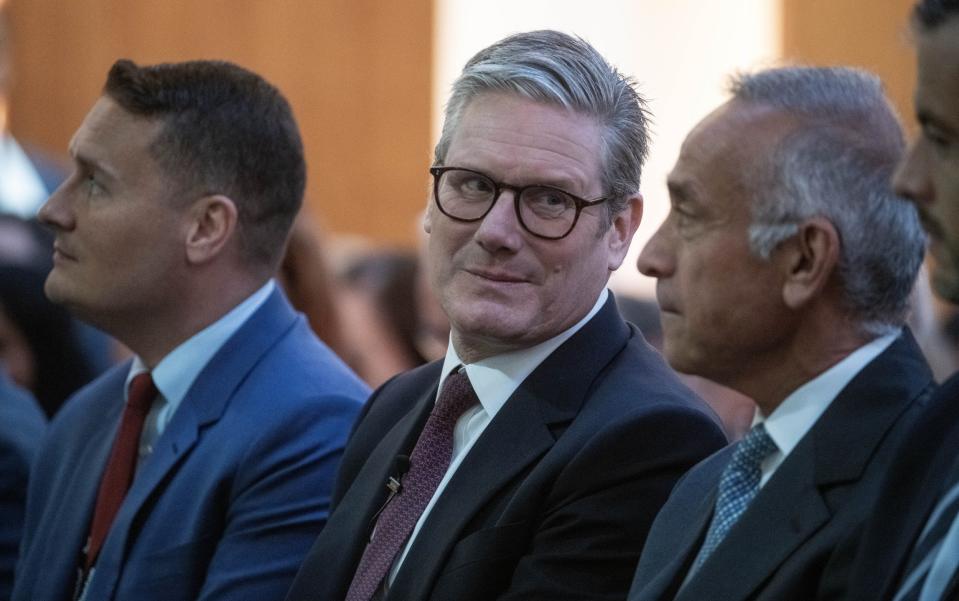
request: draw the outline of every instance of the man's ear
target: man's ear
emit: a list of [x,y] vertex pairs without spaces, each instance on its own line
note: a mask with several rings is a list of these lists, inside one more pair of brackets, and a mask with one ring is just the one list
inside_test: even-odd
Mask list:
[[219,255],[227,244],[233,237],[238,225],[238,212],[235,204],[229,197],[222,195],[209,195],[196,200],[190,210],[191,219],[186,242],[186,254],[189,262],[195,264],[205,263]]
[[608,260],[608,269],[612,271],[618,269],[625,258],[634,235],[641,223],[643,212],[643,197],[638,193],[632,197],[628,199],[626,207],[614,216],[609,231],[607,232],[609,253]]
[[784,303],[792,309],[798,309],[807,304],[822,294],[838,264],[841,252],[839,235],[832,223],[825,218],[815,217],[800,224],[797,234],[783,242],[774,254],[774,260],[781,265],[784,278],[782,294]]

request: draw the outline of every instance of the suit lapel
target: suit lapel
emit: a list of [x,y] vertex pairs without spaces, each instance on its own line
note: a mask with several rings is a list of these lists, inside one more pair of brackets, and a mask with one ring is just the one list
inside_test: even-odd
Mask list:
[[81,550],[85,545],[89,530],[95,501],[103,471],[116,434],[123,406],[123,387],[129,367],[128,363],[120,367],[116,367],[108,378],[85,393],[95,398],[112,399],[112,402],[100,404],[108,411],[103,415],[97,415],[89,433],[83,437],[80,449],[76,452],[77,466],[68,480],[61,480],[62,485],[50,493],[55,496],[69,498],[71,502],[60,505],[58,514],[44,516],[42,526],[49,531],[43,536],[47,542],[42,562],[35,562],[40,566],[56,566],[56,571],[51,571],[36,582],[32,597],[40,599],[61,598],[71,595]]
[[218,351],[198,376],[154,447],[154,452],[140,467],[109,532],[99,559],[97,577],[93,579],[94,585],[108,595],[115,583],[126,552],[132,545],[132,539],[135,535],[131,527],[146,502],[151,496],[162,492],[161,485],[179,462],[187,457],[200,438],[201,429],[214,423],[221,417],[234,393],[254,365],[279,337],[293,326],[297,317],[279,291],[275,291],[267,300]]
[[698,574],[676,599],[687,600],[715,597],[733,599],[746,599],[770,577],[791,554],[833,517],[827,497],[840,487],[857,484],[888,432],[906,409],[930,384],[932,377],[911,334],[906,329],[896,341],[854,377],[789,455]]
[[481,509],[498,496],[507,484],[536,462],[551,448],[562,431],[581,410],[593,382],[600,372],[625,345],[630,332],[615,308],[614,300],[611,295],[603,308],[579,331],[556,350],[523,382],[493,419],[464,459],[431,511],[404,561],[404,566],[413,565],[416,569],[400,569],[387,597],[391,600],[428,598],[432,586],[442,569],[448,553],[462,536],[464,528]]
[[811,455],[797,452],[798,448],[788,457],[789,465],[783,464],[770,482],[761,490],[745,513],[687,586],[681,589],[676,601],[708,598],[745,599],[767,579],[789,555],[830,519],[830,513],[819,490],[810,485],[814,480],[814,461]]
[[711,521],[716,500],[717,490],[714,486],[703,498],[695,511],[691,520],[678,532],[679,540],[670,559],[644,588],[644,598],[655,599],[674,598],[699,550]]

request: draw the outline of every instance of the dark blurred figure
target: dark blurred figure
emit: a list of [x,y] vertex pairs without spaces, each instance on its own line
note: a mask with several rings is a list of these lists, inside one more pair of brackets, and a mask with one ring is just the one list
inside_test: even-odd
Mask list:
[[[63,308],[49,301],[43,293],[44,281],[49,270],[52,243],[48,234],[35,222],[24,221],[9,215],[0,215],[0,361],[16,384],[32,392],[48,417],[52,417],[68,397],[98,373],[97,366],[83,340],[92,328],[82,326]],[[90,342],[102,345],[100,353],[106,355],[108,342],[103,336]]]
[[313,332],[341,357],[345,355],[343,329],[339,322],[339,311],[335,299],[334,284],[326,258],[322,229],[302,213],[294,221],[284,257],[278,271],[277,278],[292,305],[306,316]]
[[47,273],[21,267],[0,264],[0,363],[6,364],[11,377],[18,385],[32,391],[48,417],[52,417],[67,398],[80,387],[93,379],[95,373],[78,342],[73,320],[65,309],[49,301],[43,293],[43,284]]
[[337,279],[344,338],[344,360],[372,387],[378,386],[397,373],[411,369],[426,362],[417,347],[418,320],[415,287],[418,267],[416,257],[399,251],[374,251],[355,258]]
[[16,560],[22,531],[28,475],[32,459],[40,445],[45,426],[45,420],[42,412],[34,400],[25,392],[15,387],[0,368],[0,600],[6,600],[10,598]]

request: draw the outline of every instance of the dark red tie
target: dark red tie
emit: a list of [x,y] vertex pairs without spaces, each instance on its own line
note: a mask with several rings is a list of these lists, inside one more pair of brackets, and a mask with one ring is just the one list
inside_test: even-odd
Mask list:
[[366,547],[347,594],[346,601],[368,601],[376,592],[443,478],[451,461],[454,427],[460,416],[479,401],[464,370],[449,375],[441,393],[410,455],[410,468],[403,480],[401,490],[386,506],[377,519],[372,539]]
[[145,419],[156,396],[157,391],[149,371],[134,376],[129,389],[129,393],[118,432],[105,470],[101,480],[92,521],[85,558],[85,567],[87,571],[93,566],[114,519],[129,488],[133,478],[138,456],[139,441]]

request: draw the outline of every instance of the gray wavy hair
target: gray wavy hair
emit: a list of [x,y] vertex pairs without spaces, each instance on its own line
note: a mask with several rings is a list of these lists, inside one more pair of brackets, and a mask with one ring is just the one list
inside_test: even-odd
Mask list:
[[769,160],[753,167],[754,191],[749,241],[753,254],[767,259],[780,243],[797,233],[800,222],[818,215],[829,220],[837,230],[841,243],[838,273],[844,292],[845,307],[866,333],[881,334],[902,326],[908,311],[909,297],[924,255],[925,236],[913,205],[895,194],[890,180],[905,148],[899,119],[885,96],[879,78],[864,71],[848,68],[788,67],[733,77],[729,87],[734,99],[778,108],[797,118],[800,125],[783,138]]
[[566,108],[595,118],[604,129],[601,163],[604,195],[611,197],[607,204],[607,227],[615,214],[625,208],[626,200],[639,190],[642,168],[648,153],[648,129],[649,115],[646,102],[635,89],[635,82],[615,69],[585,40],[556,31],[542,30],[512,35],[480,51],[469,60],[453,86],[446,108],[442,134],[435,148],[435,163],[442,166],[466,106],[478,95],[489,92],[509,92],[536,101]]

